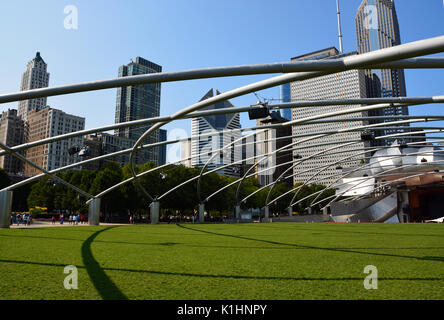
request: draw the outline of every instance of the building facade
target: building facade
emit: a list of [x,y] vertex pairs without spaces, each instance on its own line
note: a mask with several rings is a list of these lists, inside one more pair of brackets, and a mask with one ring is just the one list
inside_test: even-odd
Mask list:
[[[364,70],[350,70],[343,72],[291,83],[291,100],[316,100],[339,99],[358,99],[367,97],[366,75]],[[341,159],[353,154],[351,150],[369,146],[368,142],[359,142],[345,148],[338,148],[347,141],[361,139],[361,132],[355,131],[327,136],[295,145],[303,148],[294,151],[294,156],[308,157],[314,154],[336,146],[335,154],[316,157],[312,159],[302,161],[293,169],[294,182],[305,182],[313,176],[319,166],[332,164]],[[297,125],[292,128],[292,135],[315,134],[321,132],[354,127],[368,124],[368,121],[356,121],[329,123],[321,123],[313,125]],[[292,109],[292,119],[294,120],[326,113],[351,109],[358,106],[337,105],[339,106],[332,106],[297,108]],[[294,58],[292,60],[324,59],[332,57],[339,58],[347,55],[356,54],[356,52],[341,54],[333,47]],[[334,174],[341,173],[336,169],[337,165],[331,165],[314,178],[313,183],[325,185],[335,180]],[[344,167],[356,167],[366,156],[362,155],[340,163]],[[361,112],[334,117],[337,118],[359,118],[369,116],[368,112]],[[306,138],[293,138],[293,143]],[[326,143],[333,143],[330,145],[321,145]],[[327,153],[335,152],[334,150]]]
[[[85,118],[68,114],[60,110],[48,106],[40,110],[34,108],[28,112],[28,119],[25,125],[25,142],[31,142],[39,140],[85,129]],[[41,167],[49,171],[61,167],[78,162],[80,158],[78,154],[70,155],[67,150],[73,146],[83,146],[83,137],[77,137],[30,148],[26,150],[25,156],[30,160]],[[24,167],[24,172],[26,176],[32,176],[42,173],[26,163]]]
[[[256,170],[257,175],[256,176],[260,184],[264,186],[274,182],[283,174],[282,181],[292,185],[293,180],[289,178],[293,175],[293,171],[289,170],[292,165],[293,155],[292,151],[286,151],[285,149],[278,153],[274,153],[276,150],[289,146],[292,142],[292,127],[287,126],[274,129],[268,129],[256,135],[255,146],[254,150],[256,158],[254,163],[258,163]],[[268,123],[264,123],[260,120],[257,120],[257,125],[260,126],[270,124]],[[271,156],[267,157],[267,159],[262,161],[261,159],[268,153],[273,153]],[[284,117],[280,123],[287,121]],[[250,149],[247,144],[247,150]]]
[[[35,58],[30,61],[27,65],[27,70],[23,73],[21,81],[21,86],[20,90],[23,91],[40,88],[48,87],[49,81],[49,74],[47,71],[47,65],[40,55],[40,52],[37,52]],[[18,108],[18,116],[26,121],[27,119],[27,114],[30,110],[44,108],[47,104],[47,98],[43,97],[29,100],[19,101]]]
[[[115,117],[115,123],[119,123],[149,118],[158,117],[160,113],[161,83],[122,87],[117,89],[117,93]],[[127,65],[122,65],[119,69],[118,76],[122,77],[162,72],[162,67],[152,62],[140,57],[136,57],[136,59]],[[118,129],[114,132],[117,136],[131,139],[135,142],[145,131],[149,129],[149,125]],[[159,163],[159,146],[145,150],[139,154],[144,157],[144,162],[150,161],[154,163]],[[160,132],[158,130],[146,138],[144,144],[156,143],[160,141]]]
[[[17,114],[17,110],[13,109],[9,109],[1,114],[0,125],[0,141],[9,147],[11,147],[25,143],[24,142],[24,122]],[[0,157],[0,167],[4,169],[8,174],[13,175],[23,172],[23,162],[9,154]]]
[[[224,114],[193,118],[192,121],[191,154],[193,158],[190,163],[194,166],[203,167],[206,163],[214,154],[217,150],[235,141],[241,137],[240,131],[230,132],[230,130],[240,129],[240,118],[238,113]],[[239,176],[240,163],[242,154],[239,141],[238,147],[233,146],[221,152],[217,151],[217,154],[207,167],[210,170],[235,162],[239,163],[229,167],[221,169],[218,173],[230,176]],[[230,108],[235,107],[228,101],[222,101],[201,110],[208,110]],[[205,100],[214,96],[214,90],[210,89],[200,101]],[[219,135],[205,136],[205,134],[214,133],[220,133]],[[221,94],[216,89],[216,95]]]
[[[385,48],[396,46],[401,44],[400,30],[394,2],[393,0],[363,0],[358,9],[355,20],[357,43],[357,50],[360,54]],[[406,87],[404,70],[395,70],[385,69],[383,70],[367,70],[367,74],[370,80],[376,75],[380,83],[380,96],[385,97],[395,97],[406,96]],[[393,115],[408,115],[408,107],[403,106],[384,108],[384,115],[390,116]],[[372,85],[368,84],[369,97],[378,97],[372,91]],[[398,132],[396,130],[386,132],[391,133]]]
[[[279,88],[279,97],[280,103],[284,103],[291,102],[291,83],[287,83],[282,85]],[[281,116],[287,120],[291,120],[291,109],[281,109]]]

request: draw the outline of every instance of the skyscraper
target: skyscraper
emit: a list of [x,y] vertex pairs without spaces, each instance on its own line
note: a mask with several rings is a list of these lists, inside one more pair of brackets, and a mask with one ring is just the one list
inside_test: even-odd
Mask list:
[[[242,137],[240,132],[226,132],[222,134],[209,136],[203,136],[204,134],[213,133],[231,130],[240,129],[240,118],[238,113],[233,114],[225,114],[200,117],[192,119],[192,129],[191,152],[192,159],[191,162],[193,166],[203,167],[213,154],[219,149]],[[220,167],[224,165],[239,161],[239,165],[231,166],[220,170],[219,173],[231,176],[239,176],[240,161],[242,154],[241,148],[233,146],[221,152],[217,151],[218,155],[213,159],[207,168],[210,170]],[[206,110],[228,108],[234,107],[229,101],[223,101],[207,107],[201,110]],[[205,100],[214,96],[214,92],[211,88],[200,101]],[[221,94],[216,89],[216,95]],[[236,145],[240,146],[240,142]],[[198,157],[194,156],[201,155]]]
[[[161,87],[160,83],[149,84],[123,87],[117,89],[117,96],[115,118],[115,123],[125,122],[135,120],[158,117],[160,113],[160,107]],[[120,67],[117,76],[122,77],[162,72],[162,67],[152,62],[140,57],[136,57],[135,61]],[[150,127],[150,125],[118,129],[114,132],[118,136],[136,141]],[[159,158],[159,147],[138,151],[139,163],[150,161],[158,164]],[[158,130],[144,140],[144,144],[149,144],[159,142],[160,136],[159,130]]]
[[[399,25],[394,2],[393,0],[363,0],[357,11],[355,22],[357,41],[357,49],[360,54],[385,48],[396,46],[401,44]],[[371,80],[376,75],[380,82],[380,91],[382,97],[393,97],[406,96],[406,88],[404,70],[394,70],[384,69],[382,70],[368,70],[367,74]],[[384,109],[384,115],[408,115],[408,107],[392,107]],[[367,83],[367,87],[371,97],[375,97],[371,83]]]
[[[291,83],[291,100],[357,99],[367,97],[365,70],[350,70],[342,72]],[[343,158],[353,154],[352,150],[369,146],[368,142],[359,142],[345,148],[339,148],[345,141],[354,140],[360,140],[361,136],[359,131],[353,131],[327,136],[297,145],[305,147],[293,153],[304,158],[332,147],[336,144],[337,148],[337,154],[317,157],[300,163],[294,170],[294,182],[307,181],[317,170],[318,166],[333,164]],[[293,126],[293,135],[312,133],[314,135],[322,132],[355,127],[369,123],[358,119],[369,115],[367,111],[334,117],[338,118],[359,118],[355,121],[331,123],[322,123],[314,125],[301,125]],[[296,108],[292,109],[292,120],[295,120],[324,113],[344,110],[357,107],[353,106],[340,105],[336,106]],[[357,54],[356,52],[340,54],[334,46],[326,49],[296,57],[291,60],[319,60],[331,58],[337,58]],[[334,181],[332,175],[337,174],[336,165],[332,166],[320,173],[315,180],[317,184],[327,184]],[[354,167],[360,164],[365,155],[358,156],[341,163],[343,167]],[[304,138],[295,138],[295,142]],[[321,145],[324,143],[333,143],[329,145]]]
[[[23,73],[21,83],[21,91],[31,90],[32,89],[48,87],[49,81],[49,74],[47,71],[47,65],[40,55],[40,52],[37,52],[35,58],[30,61],[27,65],[27,70]],[[33,109],[39,109],[45,107],[47,103],[47,98],[43,97],[29,100],[19,101],[18,108],[18,116],[26,121],[28,112]]]
[[[245,148],[249,151],[245,156],[248,158],[254,155],[258,158],[254,160],[249,160],[249,163],[258,163],[256,170],[257,175],[256,176],[260,184],[263,186],[267,185],[275,181],[288,169],[292,166],[293,154],[290,150],[283,150],[277,154],[275,153],[264,159],[262,158],[266,155],[291,144],[292,142],[292,127],[288,126],[272,129],[268,129],[263,132],[259,133],[255,136],[255,143],[254,154],[251,151],[252,147]],[[284,176],[282,181],[292,185],[292,179],[288,179],[292,174],[292,170],[288,170]],[[269,125],[270,123],[266,121],[267,118],[257,120],[257,126]],[[287,121],[284,117],[279,120],[272,123],[282,123]],[[291,108],[287,110],[291,112]],[[272,111],[276,113],[280,111]]]

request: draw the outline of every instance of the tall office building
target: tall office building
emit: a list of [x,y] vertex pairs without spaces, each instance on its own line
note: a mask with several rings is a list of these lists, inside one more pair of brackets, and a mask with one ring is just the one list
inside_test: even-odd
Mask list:
[[[365,70],[349,70],[347,71],[291,83],[291,100],[298,100],[354,99],[367,97]],[[316,171],[317,167],[333,163],[352,154],[351,150],[368,146],[368,142],[360,142],[345,148],[339,148],[345,141],[361,139],[361,132],[355,131],[332,135],[309,141],[298,145],[305,149],[294,150],[294,156],[299,155],[304,158],[337,145],[335,150],[328,152],[337,154],[321,156],[302,162],[294,169],[294,182],[303,182],[309,179]],[[316,134],[320,132],[354,127],[367,124],[367,121],[354,121],[308,125],[299,125],[293,126],[293,135],[311,133]],[[292,109],[292,120],[298,119],[321,114],[354,108],[358,106],[327,106],[325,107],[316,107],[296,108]],[[318,60],[332,58],[339,58],[357,53],[355,52],[340,54],[336,48],[332,47],[293,58],[291,60]],[[337,165],[333,165],[320,174],[313,182],[325,185],[336,180],[332,175],[339,173],[336,169]],[[340,163],[344,167],[354,167],[360,164],[365,154]],[[338,116],[334,118],[359,118],[370,115],[366,112]],[[294,142],[305,138],[294,138]],[[321,145],[324,143],[334,143],[329,145]]]
[[[115,123],[120,123],[135,120],[158,117],[160,113],[160,107],[161,87],[160,83],[149,84],[123,87],[117,89],[117,96],[115,116]],[[152,62],[140,57],[136,57],[136,59],[127,65],[122,65],[119,69],[118,76],[122,77],[162,72],[162,67]],[[118,136],[127,138],[135,141],[151,126],[147,125],[137,127],[117,129],[114,133]],[[150,161],[155,163],[159,163],[159,146],[138,152],[139,157],[143,158],[143,162]],[[159,130],[158,130],[144,140],[144,144],[149,144],[159,142],[160,136]]]
[[[49,81],[49,74],[47,71],[47,65],[40,55],[40,52],[37,52],[35,58],[30,61],[27,65],[27,70],[23,73],[21,83],[21,91],[23,91],[40,88],[48,87]],[[43,97],[29,100],[19,101],[18,108],[18,116],[26,121],[27,119],[27,114],[30,110],[44,108],[47,104],[47,98]]]
[[[261,156],[266,155],[291,144],[293,139],[289,137],[292,135],[292,128],[289,126],[272,129],[268,129],[255,135],[255,142],[254,155],[257,156],[256,160],[246,162],[253,163],[258,163],[256,170],[257,175],[256,176],[260,184],[263,186],[267,185],[275,181],[284,173],[282,181],[292,185],[293,182],[291,178],[293,171],[288,169],[292,166],[293,154],[290,150],[283,150],[279,153],[275,153],[263,160]],[[257,126],[270,125],[266,118],[257,120]],[[287,122],[286,118],[280,118],[272,123],[280,123]],[[246,150],[251,150],[251,147],[247,146]],[[272,111],[277,113],[280,111]],[[247,153],[247,157],[251,156]]]
[[[360,54],[385,48],[396,46],[401,44],[399,25],[394,2],[393,0],[363,0],[357,11],[355,22],[357,41],[357,49]],[[406,96],[406,88],[404,70],[396,70],[384,69],[382,70],[368,70],[367,75],[371,80],[375,74],[380,82],[380,95],[383,97],[395,97]],[[408,107],[392,107],[384,109],[384,115],[408,115]],[[377,97],[373,91],[371,82],[367,84],[370,97]]]
[[[242,137],[240,132],[228,132],[222,133],[222,131],[226,131],[240,129],[240,118],[238,113],[234,113],[192,118],[191,156],[194,157],[191,162],[193,166],[203,167],[207,161],[219,149]],[[218,154],[211,162],[207,168],[210,170],[215,169],[224,165],[239,161],[239,165],[231,166],[220,170],[218,173],[230,176],[239,176],[240,161],[242,154],[240,143],[228,148],[222,152],[217,152]],[[207,110],[229,108],[235,107],[228,101],[223,101],[207,107],[201,110]],[[200,101],[205,100],[214,96],[214,92],[211,88]],[[216,133],[221,132],[219,135],[201,136],[208,133]],[[216,95],[221,94],[216,89]],[[201,155],[198,157],[194,156]]]
[[[85,118],[68,114],[60,110],[48,106],[40,110],[32,109],[28,114],[28,120],[25,126],[25,142],[31,142],[63,134],[77,131],[85,129]],[[27,149],[25,154],[28,159],[48,171],[80,161],[79,154],[69,155],[68,149],[73,146],[83,146],[83,137],[77,137],[34,147]],[[33,176],[41,173],[41,172],[25,163],[24,171],[26,176]]]
[[[0,125],[0,141],[9,147],[11,147],[25,143],[24,142],[24,121],[17,116],[17,110],[13,109],[9,109],[1,114]],[[8,154],[0,157],[0,167],[4,169],[8,174],[15,174],[19,173],[23,171],[23,162],[16,158]]]

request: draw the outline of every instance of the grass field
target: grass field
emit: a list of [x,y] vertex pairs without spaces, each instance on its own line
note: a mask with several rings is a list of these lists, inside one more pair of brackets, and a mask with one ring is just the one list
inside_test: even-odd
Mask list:
[[[186,299],[267,299],[444,299],[444,224],[372,224],[258,223],[230,225],[155,225],[6,229],[0,230],[0,299]],[[365,265],[375,265],[378,270],[378,290],[368,290],[363,286]],[[63,271],[68,264],[78,267],[78,290],[66,290],[63,285],[66,275]]]

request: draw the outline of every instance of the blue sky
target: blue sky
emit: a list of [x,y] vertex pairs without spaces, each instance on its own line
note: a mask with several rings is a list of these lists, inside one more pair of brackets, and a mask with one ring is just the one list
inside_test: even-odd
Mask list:
[[[335,0],[168,0],[144,1],[64,0],[1,0],[0,5],[0,37],[2,45],[0,53],[0,94],[19,91],[21,75],[37,50],[48,64],[51,86],[116,77],[119,65],[130,63],[130,59],[141,56],[163,66],[163,71],[168,71],[218,66],[287,61],[294,56],[332,46],[338,46]],[[403,43],[444,35],[444,8],[442,0],[395,0]],[[274,75],[260,75],[170,83],[162,84],[161,115],[170,114],[196,102],[212,87],[222,92],[269,77]],[[48,98],[48,105],[86,118],[86,129],[114,123],[116,89],[105,90]],[[440,70],[406,70],[407,96],[426,96],[443,94],[444,72]],[[356,50],[354,18],[361,0],[341,0],[344,51]],[[63,11],[66,5],[75,5],[78,9],[78,30],[66,30],[63,23],[66,16]],[[442,114],[442,105],[411,108],[410,113]],[[240,106],[256,103],[256,97],[250,94],[230,101],[234,104]],[[184,120],[165,126],[169,130],[178,127],[190,132],[191,120]],[[278,87],[258,92],[268,98],[279,98]],[[10,108],[17,108],[17,102],[0,105],[1,111]],[[249,116],[242,114],[241,121],[243,126],[250,126]]]

